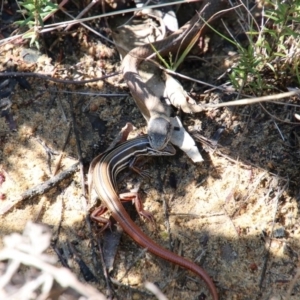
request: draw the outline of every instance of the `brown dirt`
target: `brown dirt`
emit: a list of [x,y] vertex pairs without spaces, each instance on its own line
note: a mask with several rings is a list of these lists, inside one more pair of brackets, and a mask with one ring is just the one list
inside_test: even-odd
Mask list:
[[[197,115],[183,116],[186,128],[199,130],[206,138],[211,138],[219,128],[224,127],[218,146],[214,148],[204,143],[202,153],[206,162],[194,165],[183,153],[178,152],[175,157],[154,159],[146,166],[153,178],[143,182],[141,189],[145,207],[154,214],[157,229],[136,217],[136,222],[152,238],[167,249],[171,243],[173,251],[201,264],[216,282],[221,299],[286,299],[290,287],[293,291],[289,299],[299,299],[300,287],[299,282],[293,286],[292,281],[299,266],[298,254],[300,250],[299,199],[299,141],[297,133],[299,127],[273,119],[258,105],[244,107],[212,109]],[[4,118],[0,118],[0,172],[6,179],[0,188],[6,199],[2,200],[1,208],[27,190],[51,178],[58,157],[68,133],[73,111],[86,171],[92,158],[106,148],[126,122],[132,122],[138,129],[135,133],[145,130],[145,122],[130,96],[115,98],[65,93],[67,86],[30,78],[31,91],[24,91],[17,86],[11,98],[13,104],[11,110],[17,125],[17,131],[11,132]],[[28,220],[48,224],[53,230],[53,240],[59,250],[67,241],[72,242],[99,282],[93,284],[105,293],[105,284],[103,278],[93,266],[90,235],[85,222],[86,201],[82,193],[80,171],[43,195],[24,201],[2,217],[0,228],[1,239],[12,232],[21,232]],[[118,299],[150,299],[149,293],[144,290],[143,284],[147,281],[156,283],[170,299],[204,299],[202,293],[209,295],[204,285],[194,276],[186,271],[178,278],[183,271],[147,253],[135,262],[142,250],[128,237],[123,234],[111,274],[121,284],[114,287]],[[56,72],[62,78],[72,73],[86,74],[82,78],[96,77],[119,69],[118,54],[111,48],[87,36],[88,32],[82,31],[72,57],[65,57],[61,64],[42,55],[36,63],[25,62],[21,54],[22,46],[6,45],[1,47],[0,60],[2,71],[6,68],[9,59],[19,70]],[[187,61],[180,71],[198,79],[219,84],[215,79],[225,71],[231,50],[230,46],[218,43],[212,44],[203,61]],[[120,78],[113,77],[104,81],[79,87],[70,85],[68,90],[76,92],[80,90],[103,93],[128,93]],[[201,94],[203,87],[186,82],[184,87],[204,103],[224,101],[231,97],[220,93]],[[76,139],[73,129],[65,151],[60,171],[66,169],[77,161]],[[299,109],[295,107],[270,104],[263,105],[280,120],[293,121],[293,116]],[[121,191],[129,188],[130,173],[122,179]],[[73,260],[72,269],[80,279],[84,280],[77,264]],[[56,154],[49,157],[41,141]],[[299,99],[286,99],[287,103],[299,103]],[[163,202],[167,205],[168,219],[166,220]],[[170,222],[170,236],[166,226],[166,221]],[[209,75],[205,70],[214,70]],[[48,252],[56,255],[52,248]],[[94,233],[98,230],[95,224]]]

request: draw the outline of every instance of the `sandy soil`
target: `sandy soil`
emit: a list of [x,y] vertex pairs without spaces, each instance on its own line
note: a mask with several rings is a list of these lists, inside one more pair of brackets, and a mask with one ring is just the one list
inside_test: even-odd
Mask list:
[[[195,165],[179,150],[175,157],[153,159],[146,165],[151,174],[151,180],[143,180],[141,192],[145,208],[153,213],[156,221],[156,228],[132,214],[136,222],[150,237],[165,247],[191,260],[195,260],[206,269],[216,283],[221,299],[299,299],[300,291],[299,279],[294,286],[292,282],[299,267],[300,236],[299,215],[299,141],[298,137],[299,125],[281,122],[271,117],[258,105],[242,107],[210,109],[203,113],[184,116],[184,124],[189,130],[198,129],[203,136],[211,139],[219,128],[225,128],[216,147],[198,143],[205,161]],[[119,76],[92,84],[82,86],[55,84],[36,78],[27,78],[32,90],[23,90],[17,85],[11,98],[12,104],[11,111],[17,126],[16,131],[11,131],[5,118],[0,118],[0,174],[6,179],[1,185],[1,209],[19,197],[25,191],[51,178],[69,131],[71,131],[58,173],[77,163],[78,156],[74,126],[78,135],[86,174],[90,160],[106,148],[126,122],[131,122],[138,128],[134,134],[144,131],[146,124],[130,96],[111,97],[83,95],[77,91],[95,92],[106,94],[127,94],[128,90]],[[47,224],[52,228],[54,245],[58,249],[63,249],[67,243],[72,243],[97,280],[91,283],[105,293],[105,283],[101,270],[95,268],[92,259],[91,236],[85,221],[86,200],[83,194],[80,169],[42,195],[21,202],[1,218],[0,229],[0,239],[13,232],[21,232],[28,221]],[[143,251],[127,236],[123,234],[110,275],[121,283],[113,286],[117,299],[151,299],[143,284],[147,281],[156,283],[169,299],[206,299],[205,295],[209,294],[204,284],[191,274]],[[9,60],[19,71],[56,72],[61,79],[71,74],[78,74],[77,79],[96,77],[118,70],[119,60],[115,50],[90,37],[86,31],[82,31],[72,55],[66,51],[60,64],[57,57],[40,56],[36,62],[27,62],[22,54],[23,47],[10,44],[1,47],[0,56],[1,69],[5,70]],[[187,60],[180,72],[211,83],[220,84],[215,78],[224,73],[233,50],[227,44],[212,44],[203,61]],[[232,99],[231,96],[216,92],[203,94],[204,87],[184,81],[185,87],[196,99],[205,103],[215,103]],[[268,111],[281,120],[293,122],[293,115],[300,109],[287,105],[264,104]],[[120,182],[120,190],[125,191],[133,186],[132,173],[124,173]],[[71,270],[84,282],[83,276],[77,263],[70,259]],[[71,44],[68,38],[58,44],[65,49]],[[93,239],[100,229],[93,223]],[[299,103],[299,99],[291,98],[286,103]],[[57,256],[51,247],[48,252]],[[205,70],[213,70],[209,75]],[[76,92],[69,95],[66,91]]]

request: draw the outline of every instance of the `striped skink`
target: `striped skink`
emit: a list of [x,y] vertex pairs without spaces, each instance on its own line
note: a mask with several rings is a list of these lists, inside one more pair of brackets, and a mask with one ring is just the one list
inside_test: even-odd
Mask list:
[[[191,271],[203,279],[207,285],[214,300],[218,299],[216,288],[212,280],[204,269],[192,262],[158,245],[146,235],[142,231],[132,220],[124,208],[117,193],[116,177],[120,171],[127,167],[131,166],[137,157],[142,156],[166,156],[175,154],[175,150],[173,146],[169,144],[161,150],[156,150],[151,147],[147,134],[122,143],[98,156],[91,162],[92,170],[92,185],[104,205],[111,211],[113,217],[131,238],[142,247],[161,258],[171,262]],[[101,222],[104,220],[98,216],[98,211],[96,209],[91,216],[92,219]]]

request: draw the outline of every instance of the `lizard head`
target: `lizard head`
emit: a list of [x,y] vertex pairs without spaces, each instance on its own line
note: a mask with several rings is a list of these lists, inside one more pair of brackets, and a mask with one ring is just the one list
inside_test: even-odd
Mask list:
[[149,119],[147,131],[151,147],[156,150],[160,150],[166,147],[172,135],[173,129],[173,127],[168,118],[165,118],[160,116],[158,117],[153,117]]

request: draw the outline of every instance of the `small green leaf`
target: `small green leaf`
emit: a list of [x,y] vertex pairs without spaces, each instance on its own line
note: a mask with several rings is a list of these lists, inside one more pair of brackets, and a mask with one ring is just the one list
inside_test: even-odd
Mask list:
[[21,5],[29,11],[34,11],[35,9],[35,5],[30,3],[24,4],[26,3],[23,4]]
[[267,65],[275,74],[275,70],[273,66],[274,65],[269,64],[271,63],[266,63],[266,67]]

